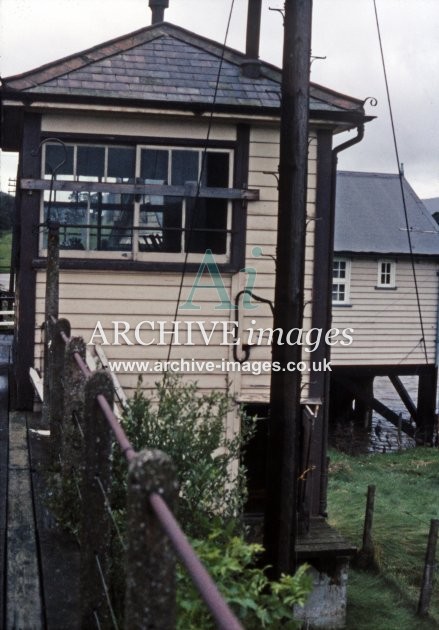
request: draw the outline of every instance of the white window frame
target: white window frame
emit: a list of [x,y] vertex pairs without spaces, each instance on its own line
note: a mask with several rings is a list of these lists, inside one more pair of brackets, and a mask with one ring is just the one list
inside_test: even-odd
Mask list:
[[[135,238],[131,250],[127,251],[64,249],[60,249],[60,258],[79,258],[118,259],[140,261],[198,263],[203,259],[204,253],[167,252],[153,251],[140,253],[137,240]],[[184,150],[197,152],[199,156],[199,178],[204,148],[179,145],[175,145],[171,142],[165,145],[143,144],[139,143],[135,147],[94,142],[67,142],[66,146],[73,146],[73,175],[63,175],[61,179],[77,181],[83,181],[84,176],[77,176],[77,155],[78,147],[87,146],[105,149],[104,182],[113,180],[108,178],[108,148],[135,148],[135,179],[138,180],[140,176],[141,149],[161,149],[169,151],[169,162],[171,158],[171,150]],[[215,254],[215,261],[219,264],[230,263],[232,256],[232,232],[233,202],[229,200],[227,204],[227,217],[226,254]],[[220,152],[229,154],[229,166],[228,187],[233,188],[234,156],[234,149],[209,147],[208,152]],[[136,231],[139,224],[140,208],[141,202],[136,198],[133,204],[133,225]],[[39,245],[39,252],[41,256],[47,257],[47,250],[44,245],[44,239],[42,230],[40,230]],[[44,224],[44,200],[48,198],[49,192],[42,193],[40,217],[40,223]],[[49,180],[51,176],[45,173],[46,144],[43,153],[41,178]],[[185,226],[186,204],[186,199],[182,198],[182,225]],[[87,179],[93,180],[93,176]]]
[[[377,288],[384,289],[396,289],[396,261],[389,259],[379,259],[377,267]],[[384,265],[388,269],[382,269]]]
[[[201,261],[204,255],[200,253],[186,253],[182,250],[181,252],[157,252],[153,254],[145,252],[134,251],[134,259],[147,261],[153,257],[159,262],[176,262],[197,263]],[[140,180],[141,156],[142,149],[157,149],[169,151],[168,161],[169,160],[168,172],[171,173],[171,154],[172,150],[184,150],[197,152],[199,155],[199,167],[198,178],[200,175],[202,160],[202,156],[204,149],[200,147],[189,147],[169,144],[165,145],[138,144],[136,148],[136,180]],[[227,219],[226,254],[214,254],[216,262],[220,264],[229,262],[231,258],[232,245],[231,240],[233,206],[231,201],[227,201]],[[232,149],[220,148],[213,148],[209,147],[207,152],[220,152],[229,154],[229,176],[228,187],[233,188],[234,153]],[[185,226],[186,214],[186,199],[182,199],[182,226]],[[136,202],[134,218],[135,224],[138,225],[139,217],[140,202]]]
[[[341,257],[334,257],[333,261],[332,276],[332,292],[335,285],[339,287],[344,286],[344,295],[342,299],[334,298],[332,293],[332,304],[336,306],[339,305],[345,305],[350,304],[350,293],[351,271],[351,260],[347,258]],[[336,263],[345,263],[344,273],[344,277],[337,277],[334,275]]]

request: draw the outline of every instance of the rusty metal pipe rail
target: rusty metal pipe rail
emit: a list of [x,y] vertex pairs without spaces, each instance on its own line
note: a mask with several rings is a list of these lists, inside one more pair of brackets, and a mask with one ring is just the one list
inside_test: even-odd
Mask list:
[[174,548],[192,579],[218,626],[222,630],[242,630],[242,626],[220,594],[214,581],[197,556],[166,503],[158,493],[150,493],[149,500],[155,514],[172,543]]
[[[220,630],[243,630],[242,626],[223,598],[212,578],[196,554],[173,514],[163,499],[159,494],[152,492],[149,496],[149,502],[154,513],[171,542],[176,552],[186,569]],[[107,421],[122,452],[128,463],[135,458],[136,452],[127,437],[107,400],[103,394],[98,394],[96,399]],[[78,366],[84,376],[89,377],[92,373],[78,352],[74,352],[73,355]],[[70,339],[65,333],[60,332],[62,339],[67,344]]]

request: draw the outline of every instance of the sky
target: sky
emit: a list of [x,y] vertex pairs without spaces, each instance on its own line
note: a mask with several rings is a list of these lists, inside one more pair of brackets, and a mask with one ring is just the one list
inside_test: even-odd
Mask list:
[[[421,198],[439,197],[439,71],[439,0],[376,0],[384,52],[400,160],[403,164],[406,178]],[[393,142],[375,19],[373,0],[313,0],[313,34],[312,55],[327,57],[313,61],[311,78],[314,82],[361,99],[374,96],[378,102],[376,108],[366,104],[366,111],[377,118],[366,125],[365,138],[361,143],[340,154],[339,169],[396,173],[398,169]],[[0,76],[5,77],[23,72],[151,24],[148,0],[0,0]],[[166,20],[223,43],[232,0],[170,0],[165,16]],[[282,15],[274,10],[283,8],[283,0],[263,0],[260,58],[280,66],[283,34]],[[247,6],[247,0],[234,0],[231,24],[227,44],[239,50],[244,50]],[[4,153],[0,157],[1,190],[7,191],[9,177],[15,177],[16,156]]]

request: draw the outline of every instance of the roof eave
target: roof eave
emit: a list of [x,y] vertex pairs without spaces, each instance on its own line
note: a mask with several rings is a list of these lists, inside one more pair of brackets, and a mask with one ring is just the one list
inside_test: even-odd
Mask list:
[[[192,111],[196,113],[212,112],[212,102],[178,101],[151,100],[88,95],[38,93],[34,92],[30,93],[7,89],[4,85],[0,90],[0,96],[3,102],[13,100],[18,108],[32,107],[34,102],[66,104],[103,105],[131,108],[129,107],[137,107],[173,110]],[[335,126],[339,123],[344,123],[349,126],[353,126],[373,120],[374,117],[366,116],[362,110],[329,111],[325,109],[310,109],[310,122],[318,120],[324,121]],[[223,113],[235,113],[264,116],[279,117],[280,113],[280,107],[275,107],[239,104],[232,104],[214,103],[214,112]]]

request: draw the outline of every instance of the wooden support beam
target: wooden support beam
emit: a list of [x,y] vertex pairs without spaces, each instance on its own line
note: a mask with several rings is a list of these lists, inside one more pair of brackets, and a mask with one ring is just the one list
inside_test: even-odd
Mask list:
[[373,397],[371,398],[354,382],[350,379],[344,376],[340,377],[334,374],[333,378],[339,382],[357,398],[368,405],[374,410],[395,426],[398,427],[398,423],[401,422],[401,429],[410,436],[414,438],[415,431],[411,424],[405,420],[401,421],[399,415],[382,403]]
[[389,378],[391,382],[401,399],[407,410],[410,414],[413,419],[417,422],[417,410],[416,406],[410,396],[399,376],[390,374]]
[[425,444],[433,445],[436,419],[435,411],[436,401],[437,375],[437,368],[431,366],[427,371],[419,375],[418,394],[418,404],[417,411],[418,415],[417,428],[417,440]]
[[[56,180],[53,184],[53,190],[61,191],[117,193],[123,194],[180,197],[191,198],[205,198],[254,201],[259,200],[259,189],[245,189],[210,187],[198,187],[196,183],[192,182],[183,186],[175,186],[152,184],[135,184],[117,183]],[[23,178],[20,183],[21,190],[50,190],[51,186],[50,180],[40,179],[31,179]]]

